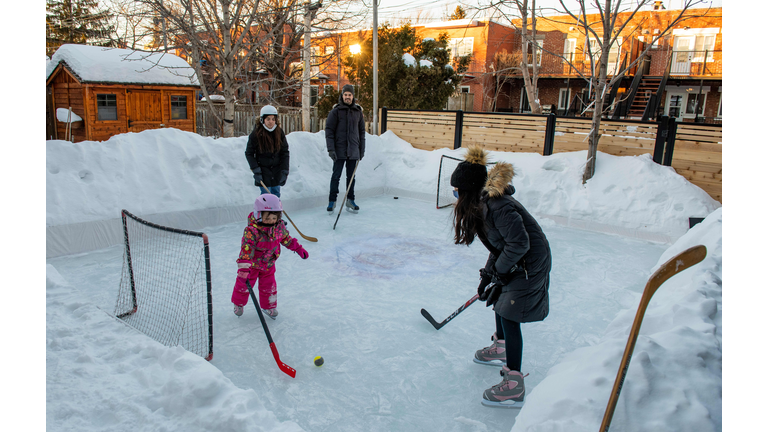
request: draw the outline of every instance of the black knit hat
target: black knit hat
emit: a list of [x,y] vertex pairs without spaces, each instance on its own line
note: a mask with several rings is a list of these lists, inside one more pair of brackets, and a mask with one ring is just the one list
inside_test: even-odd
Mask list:
[[351,84],[347,84],[343,86],[342,91],[342,95],[346,92],[350,92],[354,97],[354,86],[351,85]]
[[486,162],[487,156],[486,152],[480,148],[476,147],[469,147],[465,160],[460,162],[451,177],[450,185],[460,190],[479,190],[483,188],[487,178]]

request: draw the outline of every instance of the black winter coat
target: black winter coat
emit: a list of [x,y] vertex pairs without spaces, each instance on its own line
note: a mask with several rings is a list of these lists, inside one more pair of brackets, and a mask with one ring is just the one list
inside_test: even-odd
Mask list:
[[358,160],[363,158],[365,150],[365,123],[362,110],[354,98],[351,105],[344,104],[342,96],[339,96],[339,101],[327,116],[325,130],[325,137],[328,151],[335,151],[337,159],[347,159]]
[[551,254],[548,241],[540,226],[521,204],[511,196],[514,192],[514,187],[509,184],[513,176],[513,167],[509,164],[500,162],[490,171],[481,199],[484,204],[485,227],[488,242],[500,252],[498,258],[491,252],[485,268],[489,271],[495,268],[498,273],[509,278],[509,282],[503,286],[502,292],[494,306],[494,311],[504,318],[518,323],[540,321],[547,317],[549,310],[548,288],[551,265]]
[[[275,153],[260,153],[256,133],[259,128],[263,128],[262,124],[258,122],[249,136],[245,154],[247,160],[250,168],[255,174],[260,174],[264,183],[267,187],[282,186],[285,184],[289,171],[289,148],[286,137],[281,128],[280,131],[280,140],[281,144],[279,152]],[[276,131],[271,132],[265,131],[269,134],[274,134]],[[255,186],[260,186],[257,181]]]

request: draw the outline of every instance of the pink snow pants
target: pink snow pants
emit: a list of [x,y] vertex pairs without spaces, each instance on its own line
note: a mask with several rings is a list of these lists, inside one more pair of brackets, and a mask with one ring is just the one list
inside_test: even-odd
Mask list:
[[[275,276],[276,266],[266,269],[255,267],[250,267],[248,274],[248,280],[252,288],[254,289],[258,278],[258,286],[259,306],[263,309],[272,309],[276,308],[276,283]],[[249,292],[245,283],[245,279],[239,276],[244,269],[240,269],[233,291],[231,300],[235,305],[244,306],[248,304]]]

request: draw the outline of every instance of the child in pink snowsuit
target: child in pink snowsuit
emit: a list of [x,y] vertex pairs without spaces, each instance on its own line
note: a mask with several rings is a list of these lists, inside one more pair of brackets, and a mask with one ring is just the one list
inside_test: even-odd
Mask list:
[[257,199],[254,205],[254,211],[248,215],[248,224],[244,231],[241,246],[241,251],[237,260],[238,266],[237,276],[231,300],[234,305],[234,313],[238,316],[242,316],[243,308],[248,303],[249,291],[245,283],[247,279],[254,290],[258,279],[258,287],[259,305],[264,312],[273,319],[277,316],[276,299],[275,263],[281,252],[281,244],[295,252],[303,259],[308,259],[308,252],[299,244],[297,240],[289,235],[285,222],[281,219],[282,209],[280,200],[277,196],[270,194],[262,194]]

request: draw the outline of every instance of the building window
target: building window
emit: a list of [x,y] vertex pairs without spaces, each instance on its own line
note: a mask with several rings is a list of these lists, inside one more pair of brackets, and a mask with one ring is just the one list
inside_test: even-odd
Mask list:
[[310,106],[314,106],[317,103],[318,99],[318,95],[319,89],[317,85],[310,85]]
[[117,105],[116,94],[97,94],[96,96],[97,104],[98,120],[117,120]]
[[470,86],[461,86],[460,88],[460,92],[463,93],[470,93]]
[[331,55],[334,53],[334,46],[326,46],[325,49],[325,54],[326,56]]
[[699,102],[699,94],[689,94],[687,100],[685,113],[691,115],[697,114],[696,112],[697,110],[699,115],[703,113],[703,107],[705,103],[706,99],[706,94],[702,92],[701,97],[701,101]]
[[569,109],[571,97],[571,88],[561,88],[559,92],[558,106],[558,110],[562,110],[566,111]]
[[576,45],[577,41],[575,38],[570,38],[565,40],[564,51],[563,50],[565,60],[569,62],[573,63],[575,58]]
[[473,49],[474,37],[466,37],[462,38],[456,38],[450,39],[449,48],[451,49],[452,57],[462,57],[472,55]]
[[180,119],[187,119],[187,96],[171,95],[171,119],[175,120]]

